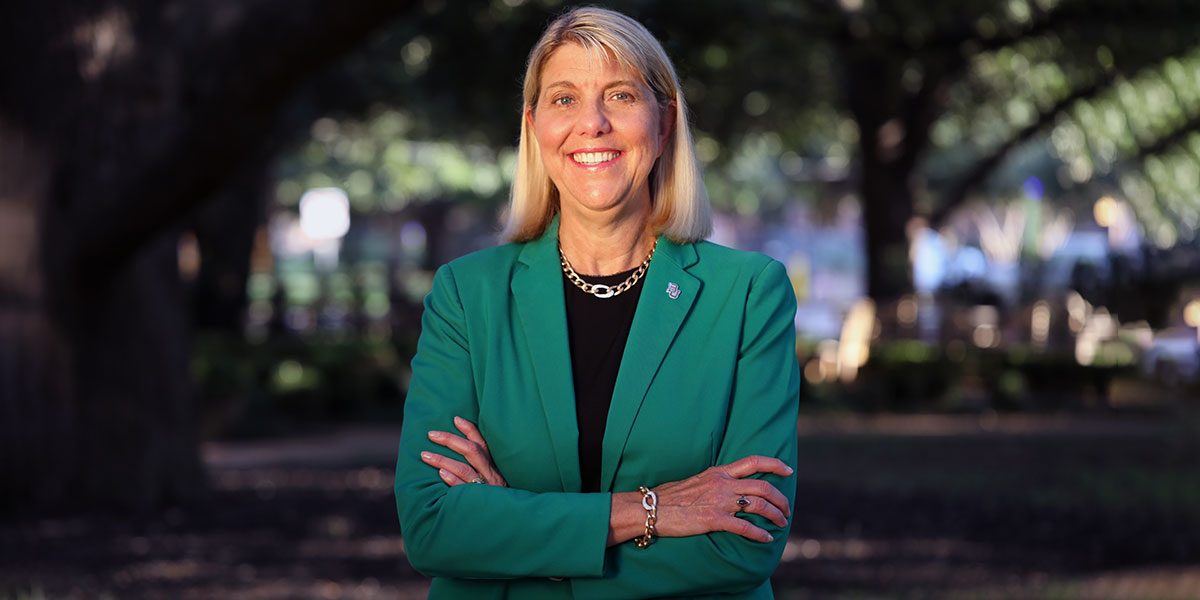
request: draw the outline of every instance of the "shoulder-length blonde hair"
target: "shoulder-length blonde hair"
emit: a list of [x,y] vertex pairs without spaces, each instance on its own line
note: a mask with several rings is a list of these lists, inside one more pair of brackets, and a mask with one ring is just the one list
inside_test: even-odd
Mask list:
[[542,69],[556,49],[574,42],[603,60],[615,59],[620,66],[640,75],[663,109],[675,103],[674,133],[668,140],[650,175],[653,208],[651,222],[656,231],[679,243],[697,241],[708,236],[712,229],[711,209],[701,176],[688,123],[688,111],[674,68],[661,44],[638,22],[620,13],[596,7],[579,7],[566,12],[549,25],[530,53],[523,85],[523,105],[517,164],[510,194],[510,203],[502,236],[509,241],[528,241],[540,237],[559,210],[559,196],[542,163],[538,143],[524,115],[526,111],[535,109],[540,92]]

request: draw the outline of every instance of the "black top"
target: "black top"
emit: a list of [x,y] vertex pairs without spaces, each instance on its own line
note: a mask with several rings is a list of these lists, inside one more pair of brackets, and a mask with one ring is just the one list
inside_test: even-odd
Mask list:
[[[630,289],[614,297],[598,298],[580,289],[569,280],[564,273],[563,279],[572,371],[575,392],[582,492],[600,492],[601,449],[607,417],[619,368],[642,286],[642,278]],[[616,286],[629,277],[636,268],[625,272],[607,276],[583,276],[587,283]]]

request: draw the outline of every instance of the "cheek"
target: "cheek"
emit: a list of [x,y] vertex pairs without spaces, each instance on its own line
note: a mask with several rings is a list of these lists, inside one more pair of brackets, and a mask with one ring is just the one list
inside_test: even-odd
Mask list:
[[535,129],[534,134],[537,139],[542,155],[548,157],[556,155],[568,136],[562,124],[550,119],[546,119],[539,123]]

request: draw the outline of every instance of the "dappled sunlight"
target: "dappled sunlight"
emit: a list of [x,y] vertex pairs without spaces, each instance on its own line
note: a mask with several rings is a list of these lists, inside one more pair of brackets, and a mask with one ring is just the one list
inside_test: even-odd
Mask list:
[[840,381],[849,382],[854,380],[860,367],[866,364],[870,354],[870,344],[875,326],[875,303],[865,297],[854,304],[844,322],[841,337],[837,347],[837,374]]
[[[823,598],[828,590],[922,590],[926,597],[949,598],[967,591],[983,597],[1105,598],[1103,582],[1122,590],[1160,590],[1169,599],[1196,575],[1189,569],[1152,566],[1192,553],[1196,538],[1187,518],[1200,504],[1195,451],[1186,431],[1154,419],[992,413],[987,415],[898,415],[801,418],[797,490],[792,532],[773,580],[779,597],[814,590]],[[49,519],[24,526],[0,523],[0,539],[17,539],[24,552],[16,563],[0,548],[0,589],[46,589],[54,598],[73,588],[84,594],[113,589],[115,597],[210,598],[423,598],[429,581],[409,568],[395,519],[390,466],[383,457],[394,451],[398,429],[354,429],[257,441],[210,443],[207,451],[215,487],[212,507],[196,511],[174,510],[142,522],[97,518]],[[1076,595],[1054,595],[1057,589],[1083,590]],[[1162,453],[1164,442],[1178,451]]]
[[991,558],[991,549],[985,544],[950,538],[932,539],[877,540],[855,539],[817,539],[789,538],[782,556],[783,563],[801,560],[849,561],[886,560],[890,562],[902,562],[911,560],[934,559],[983,562]]
[[104,74],[131,59],[137,50],[137,40],[133,34],[131,20],[125,9],[119,6],[108,6],[105,10],[85,22],[76,25],[72,33],[72,40],[80,53],[79,73],[84,80],[99,80]]
[[[495,244],[517,163],[516,141],[524,110],[519,82],[529,45],[562,1],[367,3],[350,10],[335,2],[163,4],[115,0],[98,3],[15,3],[7,100],[0,109],[0,361],[0,503],[16,512],[0,520],[0,598],[421,598],[430,584],[408,564],[392,491],[397,443],[427,293],[442,264]],[[794,526],[774,581],[779,598],[1182,598],[1200,588],[1200,416],[1200,49],[1194,1],[1091,2],[1087,0],[740,2],[646,2],[616,2],[660,37],[678,67],[697,156],[716,217],[713,242],[770,256],[785,265],[796,300],[796,351],[802,370]]]
[[208,453],[214,494],[210,507],[171,510],[159,516],[140,519],[105,517],[41,520],[28,526],[0,523],[0,539],[16,539],[28,550],[18,560],[19,570],[8,570],[12,558],[0,550],[0,591],[41,585],[52,598],[73,588],[90,597],[106,589],[118,597],[173,598],[340,598],[345,599],[424,598],[429,582],[409,568],[396,520],[389,453],[394,454],[398,430],[365,428],[271,441],[212,444]]

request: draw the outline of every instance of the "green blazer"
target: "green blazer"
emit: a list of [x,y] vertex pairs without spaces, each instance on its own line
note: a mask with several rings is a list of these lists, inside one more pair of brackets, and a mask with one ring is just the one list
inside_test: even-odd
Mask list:
[[[647,272],[618,375],[603,440],[600,493],[581,493],[574,394],[555,221],[540,240],[482,250],[440,267],[427,298],[400,439],[395,492],[407,558],[418,571],[434,577],[430,598],[650,598],[666,596],[772,598],[769,578],[778,563],[789,533],[756,515],[743,515],[775,536],[767,545],[724,532],[683,538],[658,538],[645,550],[628,542],[606,549],[611,494],[686,478],[713,466],[754,454],[774,456],[795,467],[799,376],[795,348],[795,298],[783,265],[767,257],[703,242],[679,245],[662,238]],[[450,452],[427,439],[428,430],[455,431],[451,419],[457,415],[476,422],[510,488],[481,485],[446,486],[419,457],[420,451]],[[764,476],[792,501],[796,480],[769,475]]]

